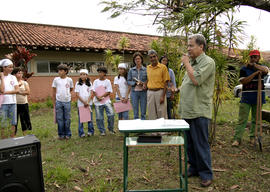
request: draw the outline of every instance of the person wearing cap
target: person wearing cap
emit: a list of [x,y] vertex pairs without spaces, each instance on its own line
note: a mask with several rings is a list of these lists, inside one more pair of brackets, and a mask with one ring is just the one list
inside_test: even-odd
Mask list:
[[[116,94],[116,102],[121,102],[125,103],[129,102],[130,86],[128,86],[127,81],[127,65],[124,63],[120,63],[118,66],[118,71],[119,75],[114,78],[114,83]],[[129,118],[129,111],[124,111],[119,113],[118,114],[118,119],[121,120],[128,120]]]
[[57,68],[59,77],[55,77],[52,84],[53,92],[52,101],[53,99],[53,104],[55,107],[55,112],[56,120],[58,127],[58,139],[61,140],[65,139],[69,140],[70,139],[72,135],[70,127],[71,119],[71,93],[73,89],[73,82],[71,78],[67,76],[69,69],[67,65],[65,64],[59,64]]
[[100,66],[97,70],[99,75],[98,79],[94,80],[93,85],[93,93],[94,97],[93,101],[95,105],[96,119],[96,123],[102,137],[106,135],[105,131],[104,118],[104,110],[105,110],[107,117],[107,121],[108,129],[111,134],[115,134],[114,127],[114,112],[111,104],[110,95],[113,92],[112,89],[111,81],[110,80],[106,78],[107,71],[106,67]]
[[133,63],[135,66],[130,69],[128,73],[127,80],[128,85],[131,86],[131,99],[133,111],[134,119],[139,119],[139,105],[140,107],[141,116],[141,120],[145,120],[146,118],[147,95],[147,89],[146,85],[147,77],[146,67],[143,66],[143,55],[139,52],[135,52],[133,55]]
[[160,118],[167,118],[166,96],[167,84],[170,79],[169,73],[167,67],[164,65],[159,63],[158,60],[158,56],[156,51],[154,50],[149,50],[148,53],[149,58],[151,63],[147,67],[147,85],[148,89],[147,94],[148,120],[152,120]]
[[91,121],[88,121],[87,123],[88,127],[88,131],[87,135],[89,136],[93,136],[94,134],[94,127],[92,121],[93,123],[92,106],[93,102],[92,101],[93,98],[92,87],[93,89],[92,84],[88,76],[88,70],[86,69],[80,69],[79,74],[80,72],[80,76],[78,80],[75,85],[75,91],[77,99],[78,115],[78,134],[81,138],[86,136],[84,132],[83,124],[80,120],[80,113],[79,108],[82,107],[86,107],[90,108],[91,112]]
[[254,134],[256,122],[257,101],[258,81],[258,74],[261,74],[262,83],[261,81],[262,89],[262,104],[266,103],[265,102],[265,97],[264,86],[263,77],[268,73],[268,69],[266,66],[262,66],[259,62],[260,58],[260,52],[257,50],[252,50],[249,54],[250,58],[250,62],[244,66],[240,70],[240,77],[239,81],[243,86],[242,90],[242,94],[239,107],[239,112],[238,123],[235,129],[232,146],[236,147],[240,145],[244,131],[246,127],[250,111],[251,109],[251,115],[252,115],[250,131],[249,130],[250,144],[254,144],[255,140],[255,136]]
[[13,137],[15,136],[15,127],[17,124],[17,119],[16,94],[19,93],[19,88],[17,78],[10,73],[13,71],[13,62],[9,59],[4,59],[0,61],[0,64],[3,69],[3,73],[0,74],[1,78],[0,82],[1,86],[1,94],[3,94],[3,100],[2,104],[0,108],[1,127],[1,138],[5,138],[6,137],[5,130],[4,128],[8,128],[9,123],[11,126],[11,132],[10,136]]
[[194,34],[188,37],[188,54],[183,55],[181,60],[186,70],[180,89],[180,100],[179,109],[180,117],[188,123],[190,127],[189,131],[185,131],[187,138],[187,152],[189,165],[187,177],[195,176],[199,176],[201,180],[201,187],[207,187],[212,184],[213,176],[211,161],[211,153],[208,138],[208,129],[212,115],[212,103],[214,91],[215,77],[215,63],[213,59],[205,54],[207,44],[204,36],[200,34]]

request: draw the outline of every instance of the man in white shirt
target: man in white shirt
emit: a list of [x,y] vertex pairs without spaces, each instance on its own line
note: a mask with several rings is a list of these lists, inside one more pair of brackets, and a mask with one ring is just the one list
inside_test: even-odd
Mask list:
[[58,71],[59,77],[56,77],[53,81],[52,85],[53,89],[53,103],[55,107],[56,119],[56,121],[58,125],[58,135],[60,140],[66,139],[70,139],[71,135],[70,125],[71,119],[70,121],[71,101],[71,92],[73,89],[73,82],[71,78],[67,77],[68,72],[68,68],[66,64],[61,64],[57,67]]
[[7,137],[5,135],[5,129],[3,129],[8,127],[8,124],[11,124],[11,137],[15,137],[15,127],[17,123],[17,116],[16,99],[16,95],[19,91],[18,82],[15,76],[11,75],[10,73],[12,72],[13,68],[13,62],[8,59],[4,59],[0,61],[0,65],[3,69],[3,73],[0,73],[1,78],[0,83],[1,85],[0,94],[2,94],[3,99],[2,104],[0,108],[1,129],[1,137],[3,138]]

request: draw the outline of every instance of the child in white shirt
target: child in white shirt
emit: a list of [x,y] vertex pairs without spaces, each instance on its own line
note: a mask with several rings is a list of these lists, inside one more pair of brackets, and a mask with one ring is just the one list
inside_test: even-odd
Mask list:
[[93,86],[94,101],[96,114],[96,120],[97,126],[102,136],[105,135],[104,120],[104,111],[105,109],[107,115],[108,121],[108,129],[110,133],[114,134],[114,114],[110,99],[110,93],[112,93],[112,88],[110,80],[106,78],[107,71],[106,67],[99,67],[97,70],[99,74],[99,78],[94,81]]
[[58,135],[60,140],[66,139],[70,139],[72,134],[71,135],[70,124],[71,98],[71,92],[73,89],[73,82],[71,78],[67,77],[68,71],[68,66],[64,64],[61,64],[57,67],[58,71],[59,77],[56,77],[53,81],[52,85],[53,89],[53,103],[55,107],[56,119],[56,121],[58,125]]
[[[128,86],[127,81],[127,66],[125,63],[121,63],[118,65],[118,69],[119,75],[114,78],[114,84],[116,92],[116,101],[119,102],[127,103],[129,99],[130,90],[131,90],[130,86]],[[118,113],[118,116],[119,120],[128,120],[129,118],[129,111],[126,111]]]
[[[88,77],[88,70],[86,69],[81,69],[80,72],[80,77],[78,81],[75,86],[75,92],[78,99],[77,103],[78,109],[78,117],[79,121],[78,130],[79,137],[85,137],[85,134],[83,128],[83,123],[80,122],[80,120],[79,107],[83,107],[82,106],[86,107],[90,107],[91,110],[92,108],[92,84],[89,78]],[[88,136],[90,136],[94,135],[94,129],[92,121],[93,121],[92,110],[91,112],[91,121],[88,121]]]
[[6,138],[4,128],[6,127],[7,128],[9,123],[10,125],[11,123],[11,137],[15,137],[15,127],[17,124],[17,114],[16,99],[16,95],[19,91],[18,82],[16,77],[10,74],[13,70],[13,62],[8,59],[4,59],[0,61],[0,65],[3,69],[3,73],[0,73],[1,78],[0,82],[1,86],[0,85],[1,89],[0,94],[4,95],[3,96],[3,100],[2,104],[0,108],[1,131],[1,138]]

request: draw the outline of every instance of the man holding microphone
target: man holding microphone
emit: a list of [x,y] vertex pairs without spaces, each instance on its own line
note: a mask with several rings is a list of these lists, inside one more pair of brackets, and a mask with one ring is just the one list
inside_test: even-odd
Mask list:
[[186,71],[180,90],[180,102],[179,111],[181,118],[187,121],[190,126],[190,130],[186,132],[188,144],[188,161],[190,165],[188,171],[188,177],[195,176],[200,176],[201,180],[201,187],[207,187],[212,184],[213,175],[211,163],[211,156],[210,147],[208,141],[208,129],[210,121],[212,117],[212,103],[215,80],[215,64],[214,60],[205,54],[206,48],[206,41],[203,35],[199,34],[194,34],[188,38],[188,55],[184,55],[181,59]]

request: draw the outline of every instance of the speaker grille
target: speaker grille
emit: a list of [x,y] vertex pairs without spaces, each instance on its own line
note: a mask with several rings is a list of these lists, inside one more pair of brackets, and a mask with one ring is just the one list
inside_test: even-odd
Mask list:
[[0,192],[32,192],[28,189],[27,188],[27,187],[19,183],[12,183],[8,184],[4,186],[0,189]]

